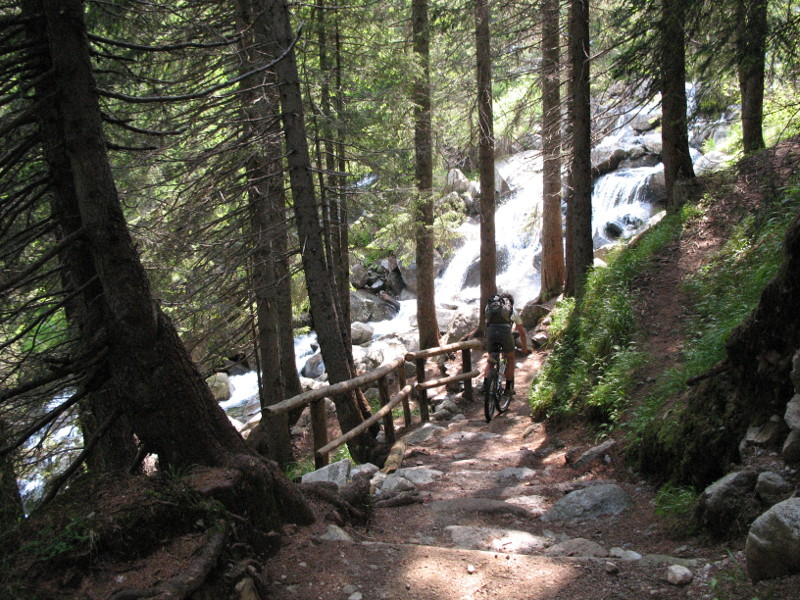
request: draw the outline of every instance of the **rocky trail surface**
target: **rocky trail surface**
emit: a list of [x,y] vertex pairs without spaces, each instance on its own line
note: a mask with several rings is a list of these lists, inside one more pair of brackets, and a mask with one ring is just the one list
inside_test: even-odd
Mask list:
[[[714,572],[729,567],[732,561],[725,548],[672,537],[673,527],[655,514],[654,489],[627,470],[612,440],[599,441],[574,428],[553,432],[545,424],[532,422],[526,401],[519,396],[505,413],[486,424],[481,400],[459,400],[460,411],[451,421],[430,423],[404,435],[407,446],[401,468],[384,480],[367,523],[356,525],[345,523],[333,509],[310,528],[288,527],[282,548],[265,566],[272,598],[303,600],[493,599],[649,599],[712,598],[710,584]],[[516,390],[526,390],[545,355],[537,353],[529,357],[518,357]],[[413,503],[392,507],[386,497],[401,497],[415,497]]]

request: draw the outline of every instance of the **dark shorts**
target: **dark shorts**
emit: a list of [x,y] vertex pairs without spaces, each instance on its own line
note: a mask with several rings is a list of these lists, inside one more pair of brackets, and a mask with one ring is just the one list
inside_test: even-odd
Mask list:
[[499,324],[489,324],[486,329],[486,349],[490,352],[495,349],[495,345],[499,345],[502,349],[502,352],[506,354],[515,351],[515,344],[511,325]]

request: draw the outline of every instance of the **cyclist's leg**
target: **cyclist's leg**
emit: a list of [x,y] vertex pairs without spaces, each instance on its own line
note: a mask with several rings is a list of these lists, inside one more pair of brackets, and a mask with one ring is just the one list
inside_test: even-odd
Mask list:
[[511,327],[509,326],[503,341],[503,350],[506,360],[506,366],[504,375],[506,380],[505,393],[513,396],[514,388],[515,362],[515,344]]

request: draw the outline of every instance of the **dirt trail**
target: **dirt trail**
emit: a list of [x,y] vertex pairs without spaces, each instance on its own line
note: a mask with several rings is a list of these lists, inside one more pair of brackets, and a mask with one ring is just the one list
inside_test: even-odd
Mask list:
[[[550,431],[544,423],[532,423],[522,392],[507,412],[486,424],[480,400],[460,401],[466,419],[437,424],[445,428],[426,441],[408,447],[402,468],[430,469],[441,474],[418,487],[423,502],[405,506],[375,509],[367,525],[342,527],[354,541],[329,541],[320,538],[337,519],[332,512],[309,528],[290,528],[282,550],[265,565],[275,599],[418,599],[540,599],[661,598],[668,599],[709,597],[703,564],[723,558],[723,551],[672,539],[664,524],[655,518],[652,487],[632,477],[612,448],[581,470],[569,465],[581,452],[600,443],[577,430]],[[545,511],[568,492],[603,482],[618,484],[631,498],[632,505],[620,515],[578,521],[548,522],[540,520]],[[695,581],[681,588],[666,582],[667,563],[650,555],[671,555],[676,563],[688,559]],[[527,390],[545,355],[540,351],[528,357],[518,357],[517,390]],[[551,556],[557,543],[577,539],[588,541],[565,551],[573,556]],[[645,558],[602,556],[613,549],[632,551]],[[475,539],[465,542],[462,536],[476,533],[476,527],[487,528],[474,550]]]

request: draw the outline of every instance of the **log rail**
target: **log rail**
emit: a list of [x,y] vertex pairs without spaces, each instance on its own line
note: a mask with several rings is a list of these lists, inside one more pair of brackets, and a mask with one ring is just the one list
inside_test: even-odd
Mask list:
[[[382,419],[387,443],[394,444],[396,436],[392,411],[397,405],[402,403],[406,428],[413,424],[409,398],[414,396],[418,404],[422,423],[430,420],[427,390],[453,382],[464,381],[464,398],[472,399],[472,379],[480,374],[471,368],[471,349],[481,347],[481,340],[471,340],[410,353],[387,362],[370,372],[348,380],[305,392],[263,409],[262,413],[265,418],[273,417],[310,404],[315,464],[317,468],[329,464],[329,454]],[[382,407],[377,412],[354,428],[333,440],[328,441],[324,402],[324,398],[352,391],[369,385],[376,382]],[[462,351],[462,373],[427,381],[425,377],[427,360],[438,355]],[[405,361],[415,363],[417,372],[416,382],[406,383]],[[388,377],[395,372],[400,389],[394,395],[389,394]]]

